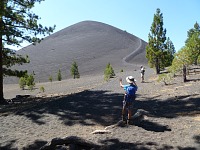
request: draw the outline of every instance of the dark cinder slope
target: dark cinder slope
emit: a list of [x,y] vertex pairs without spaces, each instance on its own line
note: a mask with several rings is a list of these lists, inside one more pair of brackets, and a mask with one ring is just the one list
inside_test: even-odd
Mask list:
[[[58,70],[61,70],[63,79],[71,78],[70,71],[71,64],[76,61],[79,67],[79,71],[81,76],[88,75],[103,74],[106,64],[110,62],[116,72],[127,67],[127,63],[136,64],[147,64],[145,57],[145,47],[147,43],[135,36],[131,34],[109,25],[103,23],[92,21],[84,21],[79,23],[75,24],[57,32],[47,37],[39,44],[35,46],[31,45],[22,49],[17,52],[18,54],[27,55],[30,57],[30,63],[16,68],[22,69],[26,69],[30,73],[34,72],[36,81],[45,82],[49,80],[49,76],[53,76],[54,80],[56,80]],[[13,82],[12,79],[8,81]]]

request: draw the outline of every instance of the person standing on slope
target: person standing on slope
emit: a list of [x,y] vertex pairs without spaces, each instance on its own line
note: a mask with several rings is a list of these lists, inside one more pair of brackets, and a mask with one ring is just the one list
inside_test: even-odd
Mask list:
[[144,77],[145,69],[142,65],[140,69],[141,69],[141,83],[145,82],[144,81]]
[[126,108],[128,111],[128,117],[127,124],[130,124],[130,122],[132,114],[133,103],[134,103],[136,96],[136,92],[138,88],[136,82],[136,81],[133,76],[128,76],[127,78],[126,76],[126,80],[129,84],[127,85],[123,85],[122,82],[122,78],[119,79],[120,83],[120,88],[121,86],[124,90],[125,91],[123,103],[122,114],[122,120],[125,121],[126,121],[125,112],[126,114]]

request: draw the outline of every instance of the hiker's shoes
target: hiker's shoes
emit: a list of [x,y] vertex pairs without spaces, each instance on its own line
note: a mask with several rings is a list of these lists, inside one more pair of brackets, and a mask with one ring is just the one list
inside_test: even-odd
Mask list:
[[123,120],[121,121],[126,122],[126,118],[123,114],[122,119]]
[[123,115],[122,114],[122,119],[123,123],[127,124],[128,125],[132,125],[133,123],[132,119],[128,119]]
[[129,119],[127,121],[127,125],[132,125],[133,123],[133,121]]
[[122,123],[125,124],[129,125],[133,125],[133,121],[128,119],[129,120],[123,119],[122,118]]

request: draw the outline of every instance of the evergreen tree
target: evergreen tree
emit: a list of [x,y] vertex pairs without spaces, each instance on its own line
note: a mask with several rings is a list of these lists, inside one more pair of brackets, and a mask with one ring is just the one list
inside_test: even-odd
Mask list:
[[51,82],[53,81],[53,77],[51,75],[49,78],[50,83]]
[[22,64],[28,62],[26,56],[25,58],[19,55],[16,55],[15,51],[9,48],[9,45],[16,46],[20,46],[22,42],[26,41],[34,44],[41,41],[41,38],[37,38],[37,35],[40,34],[45,35],[46,33],[49,34],[54,31],[54,27],[44,27],[40,24],[37,23],[38,19],[40,19],[38,15],[34,14],[31,9],[34,7],[36,2],[40,2],[44,0],[1,0],[0,3],[0,58],[0,103],[4,103],[5,102],[3,94],[3,76],[5,75],[9,75],[18,76],[18,77],[22,76],[27,72],[12,70],[11,71],[10,67],[16,64]]
[[173,43],[168,36],[166,43],[166,49],[164,51],[164,55],[162,55],[166,58],[163,59],[163,67],[167,67],[171,65],[174,58],[175,52],[175,48]]
[[163,28],[163,14],[161,13],[159,7],[156,11],[156,14],[154,14],[153,22],[151,26],[149,35],[148,36],[148,44],[146,48],[146,56],[148,60],[150,67],[155,67],[156,69],[156,73],[159,74],[160,72],[161,67],[165,65],[161,64],[163,63],[163,59],[165,59],[164,55],[165,55],[164,51],[166,50],[165,39],[166,41],[166,29]]
[[57,80],[60,81],[62,80],[61,70],[59,69],[57,76]]
[[189,49],[189,54],[191,58],[193,63],[196,65],[198,64],[198,59],[200,56],[200,30],[199,32],[193,33],[193,34],[188,40],[186,44],[186,45]]
[[106,66],[105,70],[104,71],[104,79],[107,81],[111,78],[115,76],[115,74],[114,70],[109,62]]
[[70,72],[71,70],[71,74],[75,80],[75,78],[80,78],[80,75],[78,70],[78,66],[76,62],[74,61],[72,64],[71,68]]
[[192,36],[194,33],[199,33],[200,31],[200,26],[197,21],[194,25],[194,27],[190,29],[187,33],[187,38],[185,42],[187,44],[189,40]]
[[26,84],[30,90],[33,90],[33,88],[35,85],[34,78],[32,74],[31,74],[27,76],[26,80]]

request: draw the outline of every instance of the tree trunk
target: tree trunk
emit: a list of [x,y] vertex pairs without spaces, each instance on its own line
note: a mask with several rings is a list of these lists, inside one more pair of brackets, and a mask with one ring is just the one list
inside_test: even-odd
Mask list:
[[[198,59],[200,56],[200,50],[197,49],[195,49],[199,52],[198,53],[195,58],[194,63],[196,65],[198,65]],[[200,49],[200,47],[198,48]],[[199,37],[200,39],[200,36]]]
[[159,74],[160,73],[159,62],[158,58],[156,58],[155,66],[156,68],[156,74]]
[[198,65],[198,58],[199,57],[195,58],[194,65]]
[[183,82],[186,82],[187,81],[186,74],[187,71],[185,70],[187,70],[185,65],[183,65]]
[[2,69],[3,63],[3,56],[2,49],[3,51],[2,42],[2,35],[0,38],[0,102],[1,104],[4,100],[3,91],[3,67]]
[[[1,12],[0,17],[0,102],[1,104],[4,100],[3,91],[3,50],[2,35],[3,28],[2,19],[2,15],[3,15]],[[0,9],[3,13],[3,11],[4,5],[3,7],[4,3],[3,0],[0,4]]]

